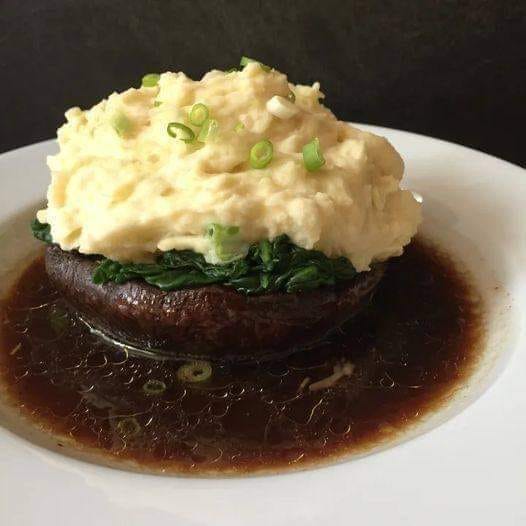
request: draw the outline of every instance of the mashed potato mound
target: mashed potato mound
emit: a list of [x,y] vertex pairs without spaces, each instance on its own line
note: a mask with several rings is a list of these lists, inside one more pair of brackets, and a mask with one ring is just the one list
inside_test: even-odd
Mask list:
[[[197,82],[180,73],[163,73],[157,85],[114,93],[87,111],[75,107],[66,112],[67,121],[58,131],[59,153],[47,159],[53,177],[47,193],[48,207],[37,214],[40,221],[50,223],[53,240],[63,249],[102,255],[118,261],[148,261],[157,250],[191,249],[204,254],[208,261],[215,262],[212,243],[205,233],[209,223],[237,226],[244,245],[286,233],[300,247],[319,250],[331,257],[346,256],[358,271],[367,270],[372,262],[399,255],[415,233],[421,218],[420,206],[409,191],[399,189],[404,167],[402,159],[386,139],[357,129],[339,120],[319,102],[323,96],[317,82],[313,86],[291,85],[284,74],[250,62],[241,72],[211,71]],[[200,128],[189,123],[189,112],[195,103],[205,104],[218,126],[216,132],[204,141],[186,142],[167,133],[167,125],[174,121],[190,127],[197,136]],[[273,159],[264,169],[253,169],[248,161],[251,147],[264,138],[273,144]],[[301,149],[317,136],[326,163],[317,171],[306,170]],[[295,102],[288,101],[291,91],[295,96]]]

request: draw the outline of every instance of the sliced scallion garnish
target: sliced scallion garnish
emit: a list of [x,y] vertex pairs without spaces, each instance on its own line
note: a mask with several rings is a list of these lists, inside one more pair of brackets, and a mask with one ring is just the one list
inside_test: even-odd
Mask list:
[[198,104],[194,104],[189,114],[189,119],[190,123],[196,126],[202,126],[204,122],[208,119],[209,115],[209,110],[207,106],[201,103],[196,103]]
[[296,99],[296,97],[293,91],[292,90],[288,92],[287,98],[290,102],[294,103]]
[[252,168],[259,169],[265,168],[271,161],[273,156],[273,145],[268,139],[264,139],[253,145],[250,151],[249,158],[250,164]]
[[199,360],[197,361],[193,361],[181,366],[176,373],[180,381],[188,383],[197,383],[207,381],[212,375],[212,366],[208,361]]
[[121,112],[114,115],[111,122],[112,126],[118,135],[122,137],[130,133],[133,127],[132,121],[128,118],[126,114]]
[[304,145],[302,151],[305,168],[309,171],[315,171],[321,168],[325,164],[325,160],[322,154],[320,147],[319,138],[315,138],[308,143]]
[[239,226],[223,225],[216,223],[210,223],[206,229],[206,237],[210,239],[214,257],[218,262],[225,263],[239,259],[245,256],[248,248],[239,235],[240,231]]
[[237,133],[239,133],[245,129],[245,125],[243,123],[239,122],[239,124],[238,122],[234,128],[234,131]]
[[242,56],[241,60],[240,61],[240,66],[243,67],[250,63],[258,63],[263,70],[267,72],[271,70],[271,67],[257,60],[250,58],[251,57]]
[[288,119],[292,117],[298,113],[299,109],[295,104],[286,98],[281,96],[274,96],[267,101],[266,106],[267,110],[273,115],[281,119]]
[[59,335],[63,333],[67,327],[68,323],[68,315],[67,311],[58,305],[54,305],[52,309],[48,313],[50,325],[55,334]]
[[140,433],[141,427],[136,418],[132,417],[127,417],[129,418],[124,418],[118,421],[116,425],[116,430],[120,436],[127,438],[135,436]]
[[148,395],[159,395],[163,393],[166,389],[166,384],[162,381],[154,379],[149,379],[151,380],[147,380],[143,386],[143,391]]
[[149,73],[142,77],[142,81],[141,86],[144,87],[156,87],[160,79],[160,74],[156,73]]
[[154,107],[157,107],[161,105],[162,103],[162,101],[157,100],[155,101],[154,102]]
[[192,129],[185,125],[181,123],[177,122],[170,122],[167,127],[167,131],[170,136],[174,138],[177,138],[181,140],[186,143],[192,143],[195,139],[195,134]]
[[210,139],[217,134],[219,126],[217,120],[208,118],[203,123],[198,135],[198,141],[205,142]]

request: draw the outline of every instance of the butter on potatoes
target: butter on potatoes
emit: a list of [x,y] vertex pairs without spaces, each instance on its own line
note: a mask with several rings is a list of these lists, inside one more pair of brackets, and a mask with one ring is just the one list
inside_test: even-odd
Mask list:
[[[399,189],[404,167],[402,159],[386,139],[358,129],[340,121],[318,101],[323,97],[317,82],[312,86],[293,86],[284,74],[274,70],[266,71],[257,63],[248,63],[241,72],[211,71],[197,82],[180,73],[163,73],[156,85],[112,94],[89,110],[71,109],[66,113],[67,122],[58,131],[59,153],[47,159],[53,177],[47,193],[48,207],[37,214],[40,221],[50,223],[53,240],[64,250],[76,249],[83,254],[99,254],[118,261],[146,261],[158,250],[191,249],[204,254],[208,261],[217,261],[211,238],[205,234],[209,224],[237,226],[240,246],[286,234],[300,247],[317,249],[329,256],[346,256],[358,271],[367,270],[372,262],[400,254],[416,231],[421,217],[420,206],[409,191]],[[214,124],[214,133],[199,142],[201,128],[191,123],[188,115],[197,102],[205,105]],[[326,164],[316,171],[307,171],[302,155],[303,147],[317,137]],[[263,139],[272,142],[272,160],[261,169],[252,168],[249,159],[251,148]],[[172,121],[188,127],[197,139],[184,142],[166,131]]]

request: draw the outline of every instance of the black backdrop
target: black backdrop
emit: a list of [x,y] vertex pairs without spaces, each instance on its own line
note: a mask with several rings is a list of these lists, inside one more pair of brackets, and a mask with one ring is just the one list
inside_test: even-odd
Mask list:
[[526,126],[526,0],[305,0],[299,1],[199,0],[0,0],[0,152],[53,136],[65,109],[73,105],[90,106],[112,91],[136,85],[145,71],[183,70],[195,78],[212,67],[227,68],[237,64],[241,55],[253,56],[288,73],[292,81],[305,83],[320,79],[327,103],[340,118],[416,131],[469,145],[525,166],[524,130]]

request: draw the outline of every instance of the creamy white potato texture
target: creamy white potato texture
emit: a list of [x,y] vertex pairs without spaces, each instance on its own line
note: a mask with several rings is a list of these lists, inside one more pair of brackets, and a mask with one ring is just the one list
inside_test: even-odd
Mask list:
[[[209,262],[216,262],[212,245],[204,232],[210,223],[239,227],[239,236],[247,244],[286,233],[300,247],[320,250],[328,256],[346,256],[358,271],[367,270],[372,262],[399,255],[415,233],[421,218],[420,206],[409,191],[399,188],[405,165],[399,155],[386,139],[341,123],[320,101],[323,97],[317,82],[313,86],[291,85],[284,74],[252,62],[237,72],[211,71],[197,82],[180,73],[163,73],[157,85],[115,93],[85,112],[73,107],[66,114],[67,122],[58,130],[59,154],[47,158],[52,177],[47,196],[49,206],[37,214],[40,221],[50,223],[52,238],[65,250],[76,249],[85,254],[100,254],[118,261],[146,261],[158,250],[191,249],[204,254]],[[166,133],[169,122],[185,123],[197,136],[200,128],[189,123],[189,113],[195,103],[203,103],[219,127],[206,141],[185,142]],[[249,160],[250,147],[265,138],[273,144],[272,161],[264,169],[252,169]],[[318,137],[325,164],[318,171],[308,172],[302,156],[303,146]],[[291,92],[296,96],[292,104],[287,98]]]

